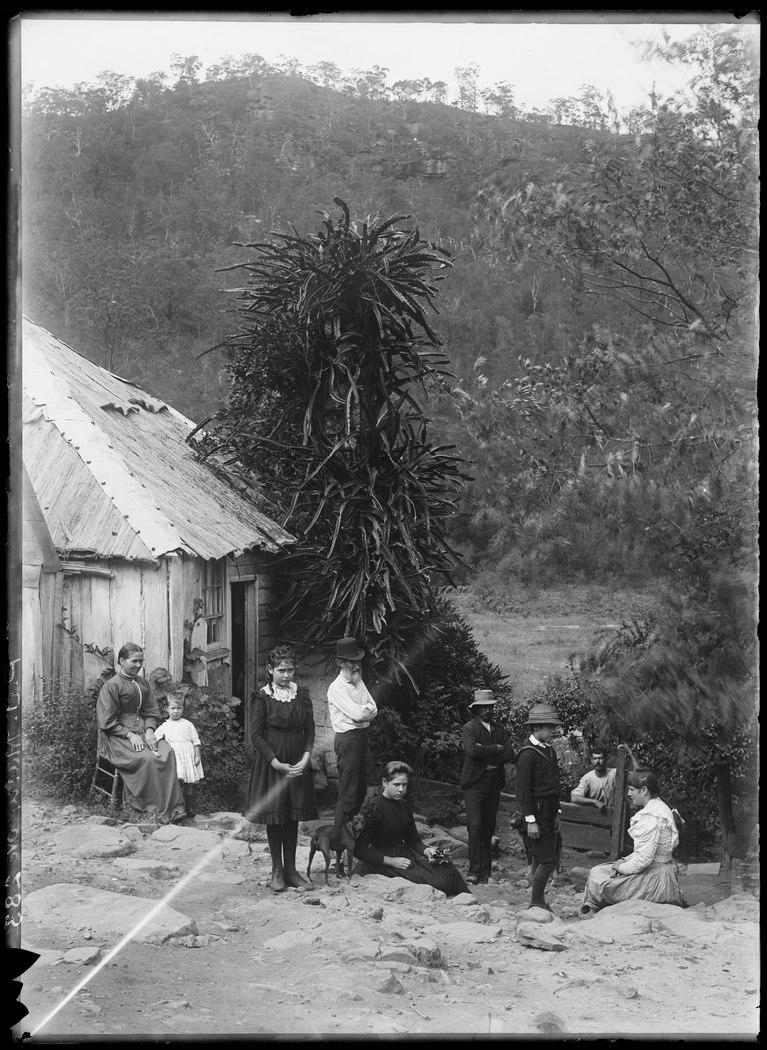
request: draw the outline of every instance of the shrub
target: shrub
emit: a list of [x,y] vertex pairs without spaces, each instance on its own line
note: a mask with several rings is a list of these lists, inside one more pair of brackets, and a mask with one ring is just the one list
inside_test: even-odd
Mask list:
[[394,758],[403,758],[413,766],[417,776],[457,783],[463,759],[460,729],[470,717],[468,706],[475,688],[491,688],[499,702],[507,700],[510,693],[503,671],[481,652],[470,628],[449,600],[439,596],[433,637],[425,642],[421,655],[409,668],[419,693],[410,686],[382,687],[379,696],[379,715],[371,727],[371,747],[374,758],[379,767]]
[[95,767],[97,740],[96,693],[62,693],[45,684],[40,699],[27,705],[23,712],[23,756],[25,780],[36,789],[49,793],[57,800],[70,802],[87,797]]

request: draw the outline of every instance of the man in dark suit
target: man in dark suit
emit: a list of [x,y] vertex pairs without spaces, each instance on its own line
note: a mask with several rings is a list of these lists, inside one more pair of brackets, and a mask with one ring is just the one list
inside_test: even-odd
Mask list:
[[472,718],[462,728],[462,743],[465,754],[460,783],[464,795],[468,827],[469,871],[466,881],[471,884],[487,883],[491,868],[490,848],[502,789],[505,783],[504,763],[512,761],[514,757],[508,732],[501,726],[493,722],[495,700],[491,690],[477,689],[470,707]]
[[532,733],[517,755],[517,798],[525,822],[523,833],[527,838],[530,846],[532,883],[530,907],[539,907],[551,911],[544,895],[548,879],[558,867],[561,838],[559,832],[559,772],[556,752],[548,742],[561,723],[553,707],[542,702],[531,708],[526,722]]

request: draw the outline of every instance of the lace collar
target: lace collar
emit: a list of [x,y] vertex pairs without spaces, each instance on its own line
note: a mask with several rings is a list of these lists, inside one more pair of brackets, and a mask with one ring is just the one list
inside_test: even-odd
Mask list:
[[271,683],[266,686],[267,691],[278,701],[284,703],[289,703],[294,699],[297,693],[297,684],[294,682],[290,682],[287,688],[282,688]]

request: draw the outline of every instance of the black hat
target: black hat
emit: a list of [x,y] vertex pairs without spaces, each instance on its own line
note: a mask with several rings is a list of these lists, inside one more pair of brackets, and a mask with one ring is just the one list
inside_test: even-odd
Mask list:
[[359,648],[355,638],[351,637],[345,637],[337,641],[336,646],[336,656],[338,659],[354,661],[360,660],[365,656],[365,652]]

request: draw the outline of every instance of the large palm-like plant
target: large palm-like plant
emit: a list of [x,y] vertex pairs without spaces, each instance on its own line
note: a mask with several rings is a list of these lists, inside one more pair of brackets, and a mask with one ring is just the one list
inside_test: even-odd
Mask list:
[[259,475],[265,494],[284,511],[284,523],[299,539],[284,557],[283,625],[293,638],[319,648],[338,635],[352,634],[362,641],[378,673],[390,679],[406,674],[415,633],[425,631],[434,612],[434,583],[450,576],[458,561],[445,539],[446,520],[453,511],[464,474],[453,446],[432,446],[421,398],[431,377],[448,373],[441,342],[429,324],[426,311],[436,309],[434,284],[451,267],[445,251],[421,239],[418,229],[399,228],[405,216],[352,222],[347,204],[335,197],[343,215],[334,220],[327,212],[317,234],[275,233],[269,242],[244,245],[254,251],[256,259],[238,264],[249,274],[249,284],[239,292],[240,331],[225,340],[231,389],[223,410],[207,429],[206,451],[224,452]]

